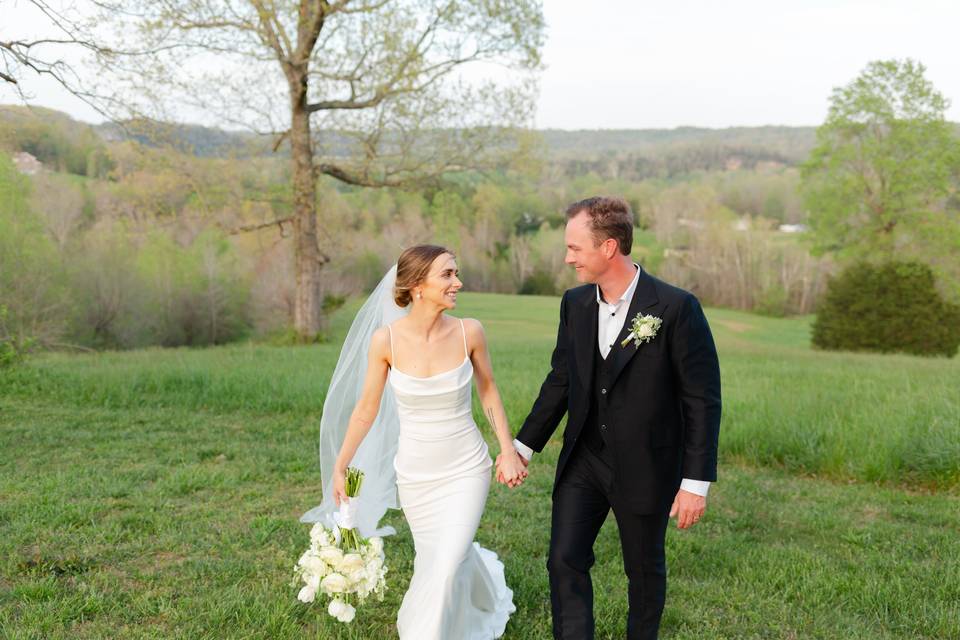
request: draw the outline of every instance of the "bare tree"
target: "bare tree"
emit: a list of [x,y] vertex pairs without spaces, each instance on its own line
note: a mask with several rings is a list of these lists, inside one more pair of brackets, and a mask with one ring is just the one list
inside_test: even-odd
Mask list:
[[[327,260],[317,219],[317,178],[325,175],[346,184],[366,187],[405,186],[449,172],[489,165],[510,148],[510,133],[530,122],[544,25],[539,0],[446,0],[168,0],[103,0],[99,24],[110,34],[119,34],[114,50],[148,49],[157,53],[150,56],[118,56],[102,69],[101,79],[111,92],[111,105],[126,105],[131,114],[169,120],[191,118],[222,126],[243,126],[275,137],[275,148],[289,144],[293,207],[289,222],[293,229],[297,286],[294,326],[302,340],[312,340],[321,329],[320,277]],[[277,225],[278,220],[264,220],[247,226],[247,230]]]
[[42,37],[14,37],[8,40],[0,35],[0,84],[12,85],[22,101],[29,102],[30,97],[23,88],[23,78],[29,74],[50,78],[103,114],[100,100],[89,92],[75,63],[71,63],[67,58],[76,60],[85,53],[94,56],[109,56],[113,53],[92,38],[80,8],[73,4],[62,8],[44,0],[24,0],[25,9],[37,13],[49,27],[50,35]]

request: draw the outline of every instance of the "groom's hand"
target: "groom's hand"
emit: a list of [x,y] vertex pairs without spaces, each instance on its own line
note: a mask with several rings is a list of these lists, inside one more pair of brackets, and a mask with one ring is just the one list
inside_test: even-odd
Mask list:
[[704,514],[706,506],[706,498],[690,492],[681,489],[678,492],[673,503],[669,516],[672,517],[677,517],[677,526],[681,529],[687,529],[697,523]]

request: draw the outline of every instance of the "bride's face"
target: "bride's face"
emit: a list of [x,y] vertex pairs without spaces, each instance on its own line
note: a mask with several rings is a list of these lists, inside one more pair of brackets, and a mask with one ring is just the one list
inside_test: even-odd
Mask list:
[[456,307],[456,300],[457,292],[463,285],[458,276],[459,272],[455,258],[449,254],[442,254],[433,261],[427,276],[418,288],[423,297],[415,302],[429,302],[447,309],[452,309]]

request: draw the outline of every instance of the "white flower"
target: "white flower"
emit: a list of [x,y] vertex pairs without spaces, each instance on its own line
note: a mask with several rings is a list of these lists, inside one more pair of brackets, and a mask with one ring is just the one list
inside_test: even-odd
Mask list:
[[365,580],[367,575],[363,567],[358,567],[358,568],[349,573],[348,576],[349,581],[354,585],[362,585]]
[[351,572],[364,566],[364,562],[362,556],[356,553],[349,553],[344,556],[342,560],[336,567],[343,572]]
[[320,586],[323,591],[328,594],[341,593],[345,591],[349,585],[346,577],[338,573],[331,573],[322,579]]
[[355,608],[351,605],[338,599],[335,599],[330,602],[328,609],[328,613],[339,621],[345,623],[351,623],[355,616]]
[[369,548],[375,551],[378,555],[382,554],[384,547],[382,538],[378,537],[373,537],[368,540]]
[[315,523],[311,529],[310,536],[312,542],[316,542],[318,546],[329,546],[334,539],[323,525],[319,523]]
[[300,558],[299,565],[307,572],[321,576],[325,575],[328,571],[328,566],[315,552],[307,552]]
[[315,600],[316,590],[312,588],[308,585],[303,587],[299,592],[297,597],[300,602],[307,603],[311,603]]
[[339,566],[343,559],[343,553],[341,549],[331,546],[327,546],[319,549],[319,557],[325,562],[335,567]]
[[641,313],[637,313],[630,325],[630,331],[625,339],[621,343],[621,347],[626,347],[633,340],[635,347],[639,347],[642,343],[650,342],[656,336],[658,331],[662,324],[662,319],[651,315],[645,315]]

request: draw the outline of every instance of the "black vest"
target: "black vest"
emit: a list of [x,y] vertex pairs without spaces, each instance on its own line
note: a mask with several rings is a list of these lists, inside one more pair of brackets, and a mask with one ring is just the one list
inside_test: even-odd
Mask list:
[[598,346],[595,350],[593,369],[593,391],[590,401],[590,408],[583,428],[582,437],[584,444],[596,455],[605,461],[609,466],[614,466],[614,454],[611,429],[613,425],[609,421],[609,394],[611,378],[612,350],[606,359],[603,358]]

